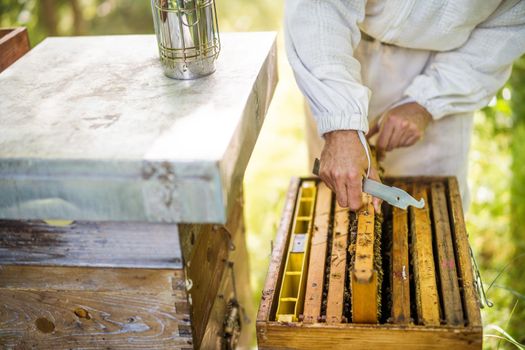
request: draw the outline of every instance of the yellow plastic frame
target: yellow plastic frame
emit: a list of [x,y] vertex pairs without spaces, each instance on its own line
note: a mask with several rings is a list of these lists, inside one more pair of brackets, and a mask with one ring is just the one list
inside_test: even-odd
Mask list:
[[313,228],[314,211],[317,193],[317,185],[316,181],[308,180],[302,182],[298,195],[296,203],[290,240],[287,250],[285,268],[283,274],[283,279],[280,290],[276,315],[276,320],[280,322],[297,322],[300,314],[303,312],[304,304],[305,286],[307,277],[308,263],[311,235]]

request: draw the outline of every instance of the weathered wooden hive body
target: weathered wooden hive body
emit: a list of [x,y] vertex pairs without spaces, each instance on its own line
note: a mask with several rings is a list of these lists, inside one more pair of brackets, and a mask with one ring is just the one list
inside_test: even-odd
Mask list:
[[[41,221],[0,220],[0,349],[7,349],[167,349],[220,348],[229,344],[247,344],[251,338],[250,329],[243,318],[251,313],[250,290],[244,286],[249,285],[247,258],[241,204],[227,225],[182,225],[75,222],[63,227],[54,226]],[[224,322],[233,317],[233,327],[226,331]]]
[[482,328],[478,297],[473,276],[468,239],[465,229],[461,200],[455,178],[436,177],[432,178],[392,178],[385,181],[404,189],[418,199],[425,198],[426,206],[422,209],[403,210],[384,204],[382,213],[375,213],[372,204],[366,205],[356,214],[338,206],[331,191],[315,178],[292,179],[280,227],[275,242],[268,274],[257,319],[257,336],[260,349],[451,349],[482,349]]

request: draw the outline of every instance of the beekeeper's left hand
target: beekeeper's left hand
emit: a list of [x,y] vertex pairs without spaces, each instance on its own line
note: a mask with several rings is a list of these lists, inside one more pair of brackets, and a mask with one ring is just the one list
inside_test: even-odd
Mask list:
[[379,157],[386,152],[391,151],[397,148],[410,146],[414,144],[422,138],[427,127],[432,120],[432,115],[422,106],[415,102],[411,102],[394,107],[389,110],[380,118],[380,122],[373,126],[367,135],[368,139],[377,133],[378,137],[376,143],[376,147]]

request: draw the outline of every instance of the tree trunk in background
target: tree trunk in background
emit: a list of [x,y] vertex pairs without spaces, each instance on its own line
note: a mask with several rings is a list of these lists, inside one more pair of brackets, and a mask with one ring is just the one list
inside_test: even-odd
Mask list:
[[73,17],[73,31],[74,35],[79,35],[84,34],[85,31],[84,20],[81,7],[79,4],[78,0],[70,0]]
[[40,9],[39,7],[40,13],[39,19],[42,21],[43,26],[47,32],[48,35],[53,36],[57,36],[57,17],[56,15],[58,10],[56,5],[55,0],[39,0]]
[[[525,253],[525,55],[514,64],[513,73],[510,80],[512,95],[511,104],[513,116],[512,141],[511,149],[513,162],[512,163],[512,171],[513,177],[511,191],[511,229],[512,241],[508,243],[513,245],[515,249],[514,258],[521,254]],[[525,256],[515,260],[509,268],[507,286],[522,295],[525,295]],[[518,303],[517,307],[513,315],[508,329],[509,333],[522,343],[525,343],[525,302],[522,298]],[[517,298],[509,293],[509,298],[513,299],[512,305]]]

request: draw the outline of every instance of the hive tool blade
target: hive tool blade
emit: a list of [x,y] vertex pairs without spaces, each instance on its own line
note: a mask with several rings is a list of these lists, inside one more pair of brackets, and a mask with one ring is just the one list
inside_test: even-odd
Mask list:
[[[405,191],[397,187],[385,185],[379,182],[366,178],[363,180],[363,191],[375,197],[385,201],[391,205],[406,210],[410,205],[420,209],[425,206],[425,202],[423,198],[418,201]],[[319,172],[320,163],[319,159],[315,159],[313,173],[318,176]]]
[[407,207],[411,205],[415,207],[420,209],[425,206],[425,202],[423,198],[418,201],[413,197],[405,191],[399,188],[392,186],[385,185],[379,182],[369,179],[365,179],[363,183],[363,191],[373,196],[381,199],[387,202],[393,206],[403,209],[407,209]]

